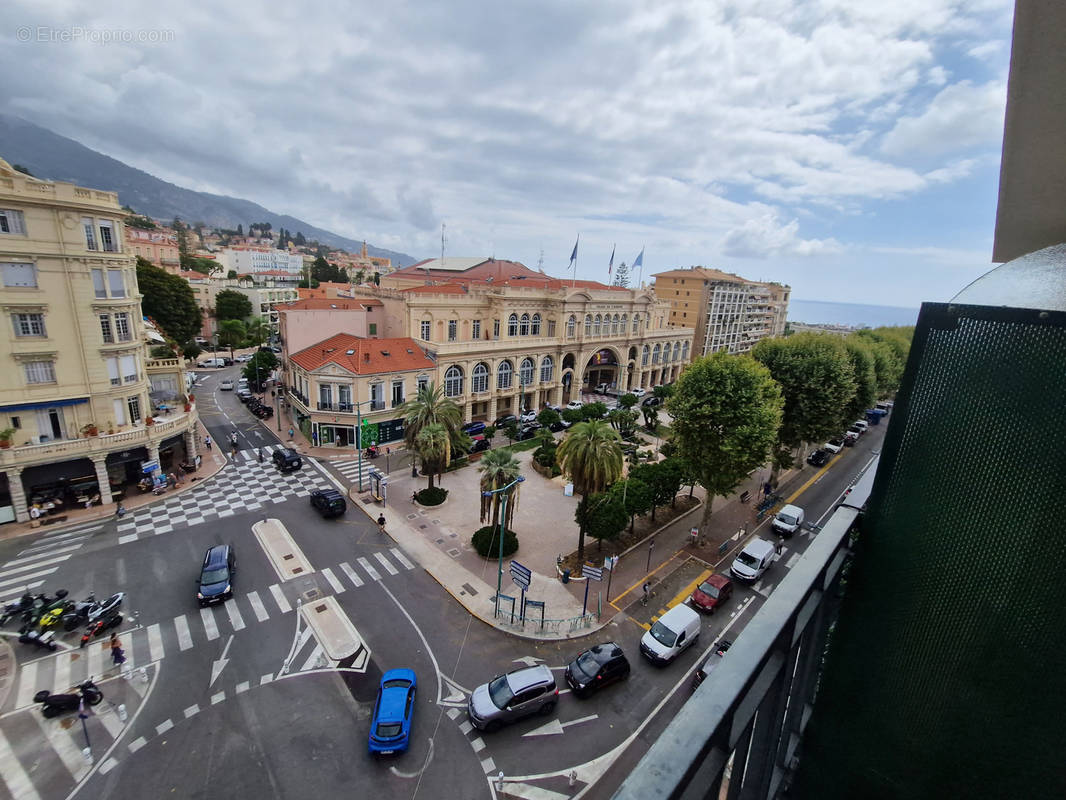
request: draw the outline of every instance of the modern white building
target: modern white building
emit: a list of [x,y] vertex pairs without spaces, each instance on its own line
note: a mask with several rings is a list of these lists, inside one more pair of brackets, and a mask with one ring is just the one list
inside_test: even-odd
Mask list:
[[273,248],[247,245],[239,245],[220,248],[215,255],[227,274],[231,269],[239,275],[256,274],[270,272],[284,272],[299,275],[303,270],[303,255],[296,253],[291,253]]

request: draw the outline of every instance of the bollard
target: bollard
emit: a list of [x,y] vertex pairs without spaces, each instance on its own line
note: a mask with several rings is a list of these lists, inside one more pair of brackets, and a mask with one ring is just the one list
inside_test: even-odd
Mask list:
[[86,763],[86,764],[91,765],[93,764],[93,758],[91,748],[87,747],[82,749],[82,756]]
[[574,787],[576,783],[577,779],[577,775],[576,770],[571,770],[568,776],[568,787]]
[[124,704],[119,704],[117,707],[116,712],[121,722],[125,723],[128,718],[128,714],[126,708]]
[[500,771],[496,779],[496,783],[495,787],[497,791],[502,791],[504,783],[504,772]]

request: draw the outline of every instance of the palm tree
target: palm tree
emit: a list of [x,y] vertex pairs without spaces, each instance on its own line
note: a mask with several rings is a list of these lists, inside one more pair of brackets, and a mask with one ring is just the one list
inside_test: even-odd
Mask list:
[[440,476],[451,460],[451,439],[444,425],[437,423],[433,423],[423,427],[415,439],[414,446],[420,457],[424,470],[428,475],[428,488],[434,488],[434,474]]
[[230,352],[230,358],[233,359],[233,353],[234,347],[238,347],[244,342],[247,337],[247,333],[244,323],[240,320],[225,320],[220,323],[219,330],[219,343],[228,348]]
[[[488,497],[483,494],[499,489],[515,481],[520,473],[520,464],[511,451],[504,449],[488,450],[479,462],[478,469],[481,473],[480,486],[482,492],[481,501],[481,522],[486,522],[491,508],[492,527],[496,528],[499,524],[500,507],[504,493],[495,493]],[[518,497],[518,484],[515,484],[506,494],[508,500],[504,525],[505,530],[510,529]]]
[[404,416],[405,428],[404,436],[407,447],[413,452],[420,452],[416,442],[422,429],[433,424],[443,425],[449,436],[451,449],[459,450],[462,414],[457,404],[449,398],[445,397],[442,387],[430,383],[419,388],[415,398],[405,403],[399,412]]
[[621,477],[623,469],[623,457],[620,437],[617,431],[598,420],[574,424],[558,447],[556,454],[557,462],[562,470],[573,482],[581,497],[578,513],[579,530],[578,558],[581,563],[584,559],[585,526],[580,520],[584,519],[589,496],[601,492]]
[[263,316],[252,317],[246,327],[248,339],[261,346],[271,333],[271,329],[269,324]]

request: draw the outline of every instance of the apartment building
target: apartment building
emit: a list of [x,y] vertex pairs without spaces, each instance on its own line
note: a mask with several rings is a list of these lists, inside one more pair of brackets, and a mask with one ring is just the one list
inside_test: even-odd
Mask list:
[[0,158],[0,278],[3,282],[2,311],[10,320],[0,341],[0,356],[7,364],[0,374],[0,522],[25,521],[32,502],[53,513],[72,503],[109,503],[148,468],[166,467],[196,455],[196,412],[184,391],[183,363],[177,359],[151,359],[148,334],[142,318],[134,256],[126,244],[123,213],[116,193],[35,179],[18,172]]
[[266,246],[244,245],[220,247],[215,255],[226,273],[232,270],[240,275],[275,272],[277,271],[298,274],[302,272],[304,264],[303,256]]
[[180,270],[180,257],[177,235],[171,230],[162,228],[150,229],[145,229],[124,225],[124,232],[127,252],[133,255],[142,257],[170,273],[177,274]]
[[695,329],[695,351],[699,356],[723,350],[733,353],[747,353],[761,338],[784,335],[790,287],[776,283],[752,281],[733,274],[702,267],[692,267],[687,269],[677,269],[655,274],[654,292],[656,297],[670,304],[668,325]]
[[279,333],[287,352],[297,352],[337,333],[346,333],[362,338],[376,339],[382,337],[383,325],[380,319],[383,306],[382,301],[372,298],[312,297],[279,304],[275,309],[279,319]]

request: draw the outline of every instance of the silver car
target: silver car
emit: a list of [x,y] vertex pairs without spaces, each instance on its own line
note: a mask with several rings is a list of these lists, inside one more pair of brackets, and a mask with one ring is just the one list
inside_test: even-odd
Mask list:
[[536,713],[550,714],[555,707],[558,695],[555,679],[550,669],[543,665],[519,669],[499,676],[473,690],[468,702],[468,713],[470,721],[476,728],[490,732],[499,729],[502,725]]

